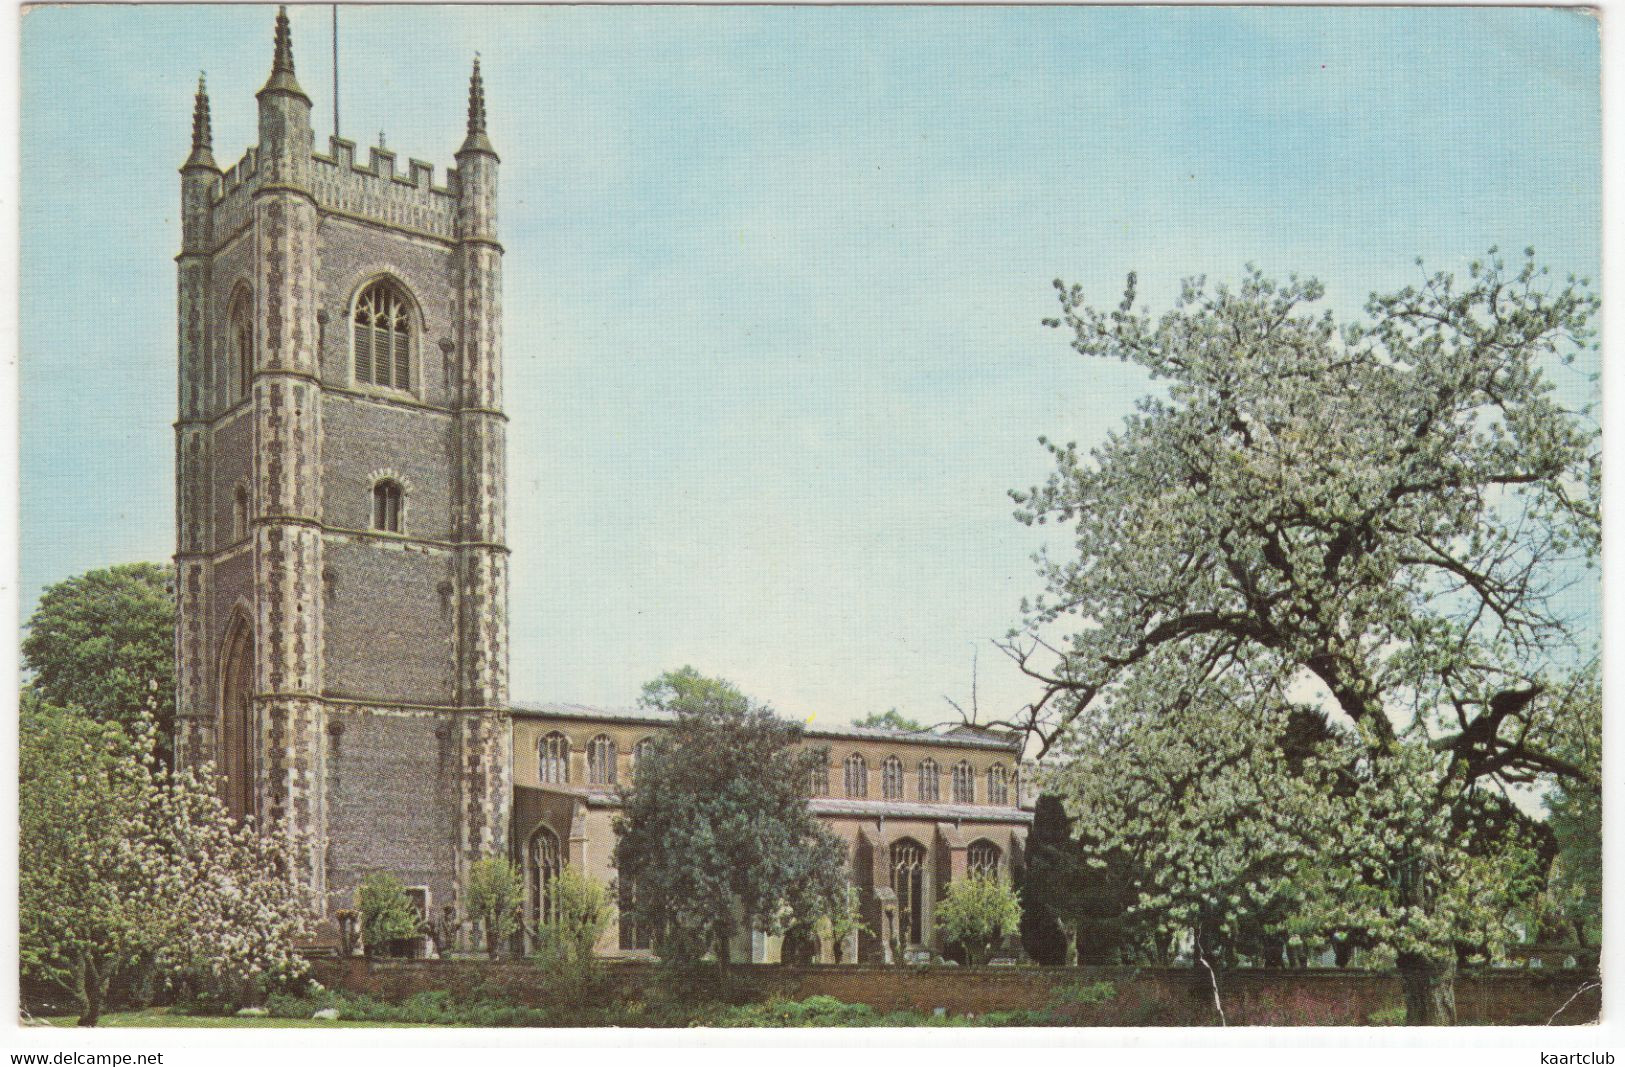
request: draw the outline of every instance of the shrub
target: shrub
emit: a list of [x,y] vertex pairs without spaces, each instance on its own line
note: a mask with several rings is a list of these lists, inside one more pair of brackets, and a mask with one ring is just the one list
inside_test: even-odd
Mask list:
[[1405,1006],[1402,1004],[1387,1007],[1370,1012],[1367,1017],[1367,1024],[1374,1026],[1404,1026],[1407,1018]]
[[471,864],[465,883],[465,893],[469,919],[480,924],[484,934],[487,952],[494,957],[518,930],[524,893],[520,873],[510,861],[501,857],[489,857]]
[[985,964],[995,946],[1019,930],[1021,908],[1016,892],[1006,880],[990,875],[977,874],[950,884],[946,897],[937,905],[936,922],[947,939],[962,944],[970,964]]
[[419,931],[420,918],[401,882],[393,876],[385,873],[372,873],[364,879],[359,890],[359,910],[361,914],[362,936],[368,953],[375,955],[384,949],[390,942],[415,936]]
[[594,947],[616,914],[606,885],[572,867],[566,867],[547,881],[552,919],[537,930],[536,962],[550,974],[556,994],[571,1002],[579,1001],[589,988],[594,968]]

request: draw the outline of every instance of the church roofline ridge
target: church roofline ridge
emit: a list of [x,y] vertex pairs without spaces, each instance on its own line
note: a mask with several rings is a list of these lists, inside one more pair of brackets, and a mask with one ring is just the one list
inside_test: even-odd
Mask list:
[[[890,741],[1010,752],[1019,755],[1022,745],[1019,737],[1004,738],[930,731],[902,731],[876,727],[842,726],[818,727],[809,725],[803,728],[807,737],[843,740]],[[607,708],[567,702],[517,702],[512,702],[511,709],[516,716],[538,718],[562,718],[595,721],[668,725],[676,719],[674,714],[660,709],[640,708]]]

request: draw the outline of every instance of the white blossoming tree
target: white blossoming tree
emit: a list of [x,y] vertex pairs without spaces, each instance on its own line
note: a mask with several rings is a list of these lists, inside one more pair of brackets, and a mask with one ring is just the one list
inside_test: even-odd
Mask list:
[[[1455,945],[1465,937],[1493,943],[1500,899],[1525,867],[1512,842],[1471,847],[1463,818],[1485,791],[1592,775],[1566,756],[1596,638],[1590,598],[1561,595],[1577,583],[1592,582],[1600,531],[1598,430],[1585,404],[1565,404],[1552,379],[1592,350],[1596,300],[1579,281],[1553,284],[1531,258],[1510,270],[1494,252],[1460,283],[1448,273],[1368,302],[1364,321],[1345,324],[1309,308],[1323,293],[1315,281],[1274,282],[1251,270],[1238,288],[1187,283],[1173,310],[1155,318],[1136,307],[1133,276],[1122,304],[1100,311],[1059,281],[1062,327],[1080,354],[1132,361],[1164,386],[1092,453],[1046,442],[1057,467],[1046,485],[1015,494],[1022,522],[1070,525],[1068,552],[1040,558],[1046,589],[1004,648],[1045,690],[1012,724],[1031,732],[1073,814],[1120,846],[1136,833],[1162,871],[1147,892],[1184,920],[1203,912],[1223,924],[1244,908],[1273,909],[1297,935],[1358,931],[1398,955],[1411,1023],[1452,1022]],[[1289,760],[1279,742],[1286,720],[1307,702],[1325,711],[1335,729],[1313,755]]]
[[80,1004],[80,1025],[95,1026],[114,978],[149,964],[169,980],[203,981],[235,997],[300,974],[305,966],[293,949],[309,922],[308,901],[289,874],[294,852],[284,837],[233,824],[211,775],[164,771],[155,757],[155,729],[149,717],[124,727],[50,705],[25,693],[20,730],[19,924],[23,973],[33,978],[56,982],[73,991]]

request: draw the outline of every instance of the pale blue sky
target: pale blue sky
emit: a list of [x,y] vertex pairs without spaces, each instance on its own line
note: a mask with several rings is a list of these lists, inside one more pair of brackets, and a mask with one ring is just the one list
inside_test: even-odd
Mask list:
[[[481,51],[503,184],[515,698],[628,704],[649,676],[685,663],[726,676],[789,712],[833,722],[894,705],[927,721],[947,716],[944,692],[966,702],[979,644],[983,711],[1006,714],[1032,693],[986,642],[1017,621],[1020,598],[1039,589],[1029,558],[1038,536],[1014,522],[1005,490],[1039,481],[1049,469],[1037,435],[1093,442],[1120,420],[1145,382],[1125,366],[1084,361],[1042,326],[1057,275],[1113,300],[1130,269],[1156,303],[1187,273],[1234,278],[1245,263],[1321,276],[1340,310],[1419,276],[1412,259],[1454,268],[1488,248],[1533,245],[1557,271],[1599,272],[1598,46],[1595,22],[1575,12],[1502,9],[364,8],[340,11],[344,133],[446,167],[461,138],[468,60]],[[217,159],[232,163],[254,135],[254,95],[269,69],[273,7],[40,7],[23,19],[21,598],[25,615],[43,585],[90,568],[172,552],[176,209],[196,73],[209,71]],[[299,78],[317,103],[318,143],[331,131],[328,7],[292,10]]]

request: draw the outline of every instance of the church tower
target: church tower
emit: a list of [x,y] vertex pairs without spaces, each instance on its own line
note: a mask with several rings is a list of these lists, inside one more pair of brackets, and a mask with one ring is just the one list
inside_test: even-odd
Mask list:
[[212,762],[224,773],[229,808],[267,831],[295,835],[324,915],[348,906],[363,875],[387,871],[417,890],[429,914],[454,904],[469,863],[508,851],[510,788],[504,422],[501,385],[501,248],[496,234],[497,158],[486,132],[484,88],[476,59],[469,87],[467,132],[443,187],[435,184],[432,166],[414,159],[398,173],[395,154],[379,146],[359,165],[353,143],[333,136],[326,155],[315,152],[310,99],[298,84],[286,9],[276,17],[271,75],[257,94],[259,141],[224,172],[213,159],[209,101],[200,79],[193,116],[191,152],[181,170],[182,244],[178,262],[177,578],[177,754],[186,765]]

